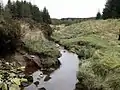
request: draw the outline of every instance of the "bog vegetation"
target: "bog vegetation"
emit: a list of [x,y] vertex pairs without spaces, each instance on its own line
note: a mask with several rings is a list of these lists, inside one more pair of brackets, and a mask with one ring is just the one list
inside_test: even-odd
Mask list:
[[[54,70],[58,67],[59,62],[57,60],[59,53],[53,42],[49,41],[51,34],[53,40],[58,43],[64,46],[64,47],[72,52],[77,53],[81,61],[79,67],[79,71],[77,76],[79,81],[76,87],[77,90],[120,90],[120,77],[119,79],[120,73],[120,41],[118,41],[120,38],[120,32],[119,34],[120,26],[120,0],[107,0],[105,7],[102,15],[99,11],[95,17],[86,19],[76,19],[76,18],[72,20],[72,18],[64,19],[64,18],[60,20],[54,19],[51,21],[49,13],[45,6],[44,10],[40,10],[36,5],[32,5],[30,2],[22,1],[14,1],[8,0],[7,5],[0,4],[0,52],[0,67],[1,65],[0,73],[0,89],[5,90],[9,89],[8,85],[12,88],[11,90],[15,87],[19,88],[19,85],[21,85],[21,79],[26,82],[28,80],[25,78],[20,76],[22,71],[21,68],[16,67],[11,61],[13,60],[9,57],[18,55],[18,51],[30,54],[34,54],[39,56],[41,60],[42,68],[48,72]],[[57,24],[66,24],[57,27],[57,31],[55,26],[54,32],[48,24],[52,23],[56,25]],[[16,61],[19,62],[20,59]],[[101,20],[106,19],[108,20]]]
[[120,66],[120,43],[118,40],[118,35],[120,24],[119,20],[97,20],[93,20],[91,21],[87,21],[76,24],[74,24],[57,31],[57,29],[54,33],[52,37],[55,41],[59,43],[72,52],[73,52],[77,53],[81,61],[80,62],[78,76],[79,83],[77,86],[77,90],[119,90],[120,88],[120,81],[119,77],[120,73],[119,74]]
[[[52,37],[54,40],[56,42],[62,45],[67,49],[78,54],[78,58],[79,57],[81,61],[80,62],[78,74],[77,76],[79,81],[76,85],[76,90],[120,90],[120,77],[119,79],[120,73],[120,40],[119,42],[120,34],[120,19],[119,21],[120,15],[120,1],[118,0],[107,0],[107,2],[103,11],[103,12],[102,16],[100,12],[97,13],[96,18],[97,20],[90,20],[75,24],[65,27],[65,26],[55,30],[55,31],[52,36]],[[106,20],[98,20],[99,19],[108,19]]]
[[[64,46],[64,47],[72,52],[73,52],[77,53],[81,61],[80,62],[78,74],[77,76],[79,81],[76,85],[76,90],[120,90],[120,77],[119,79],[120,73],[120,40],[119,42],[120,34],[120,19],[119,21],[120,15],[120,1],[118,0],[107,0],[105,7],[102,14],[99,12],[97,13],[96,18],[97,20],[90,20],[75,24],[62,28],[60,28],[54,32],[52,37],[54,40],[56,42]],[[98,20],[99,19],[106,19],[104,20]]]

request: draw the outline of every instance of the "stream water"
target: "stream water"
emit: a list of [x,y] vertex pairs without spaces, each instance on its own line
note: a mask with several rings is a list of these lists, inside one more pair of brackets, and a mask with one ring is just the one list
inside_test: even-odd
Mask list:
[[[69,52],[66,50],[62,48],[60,48],[60,51],[62,55],[59,59],[61,63],[61,64],[60,68],[55,71],[50,75],[51,79],[49,81],[45,82],[44,83],[44,79],[42,84],[41,82],[38,87],[41,88],[39,87],[43,87],[47,90],[74,90],[75,88],[75,86],[77,82],[77,77],[76,77],[78,69],[79,60],[77,55]],[[35,85],[32,85],[28,87],[27,90],[38,90]]]

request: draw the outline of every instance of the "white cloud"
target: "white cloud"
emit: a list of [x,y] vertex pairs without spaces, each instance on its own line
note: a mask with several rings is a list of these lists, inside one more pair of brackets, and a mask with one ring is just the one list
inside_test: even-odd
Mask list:
[[[106,2],[106,0],[27,0],[25,1],[30,1],[34,4],[35,4],[41,9],[43,9],[44,6],[46,6],[52,18],[56,18],[69,17],[91,17],[96,16],[96,14],[98,11],[99,9],[102,13],[102,11]],[[5,4],[7,1],[8,0],[4,0]]]

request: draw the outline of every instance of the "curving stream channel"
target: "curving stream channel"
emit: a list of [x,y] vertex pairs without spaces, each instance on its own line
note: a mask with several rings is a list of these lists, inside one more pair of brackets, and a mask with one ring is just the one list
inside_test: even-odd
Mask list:
[[[55,71],[50,75],[51,77],[52,78],[48,81],[46,82],[45,83],[43,79],[43,83],[40,83],[38,87],[43,87],[47,90],[74,90],[75,88],[76,82],[77,84],[77,79],[76,75],[78,70],[79,60],[78,56],[76,54],[68,52],[68,51],[62,48],[59,49],[62,55],[59,59],[61,63],[61,64],[60,68]],[[25,90],[38,90],[35,85],[30,85],[32,86],[30,86]]]

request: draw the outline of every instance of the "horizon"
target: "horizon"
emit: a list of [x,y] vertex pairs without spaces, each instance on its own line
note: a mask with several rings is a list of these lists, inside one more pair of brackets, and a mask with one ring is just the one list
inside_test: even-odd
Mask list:
[[[83,0],[64,0],[66,1],[62,0],[46,0],[42,1],[32,0],[26,0],[24,1],[31,2],[33,4],[38,6],[41,11],[45,6],[47,8],[52,19],[53,18],[57,19],[66,18],[85,18],[96,17],[96,15],[98,11],[102,14],[103,9],[105,6],[106,0],[99,0],[101,1],[93,0],[89,1],[87,0],[81,1]],[[1,1],[5,4],[6,4],[8,0],[3,0],[5,1]],[[15,0],[10,0],[13,1],[17,1]],[[18,0],[21,1],[23,0]]]

